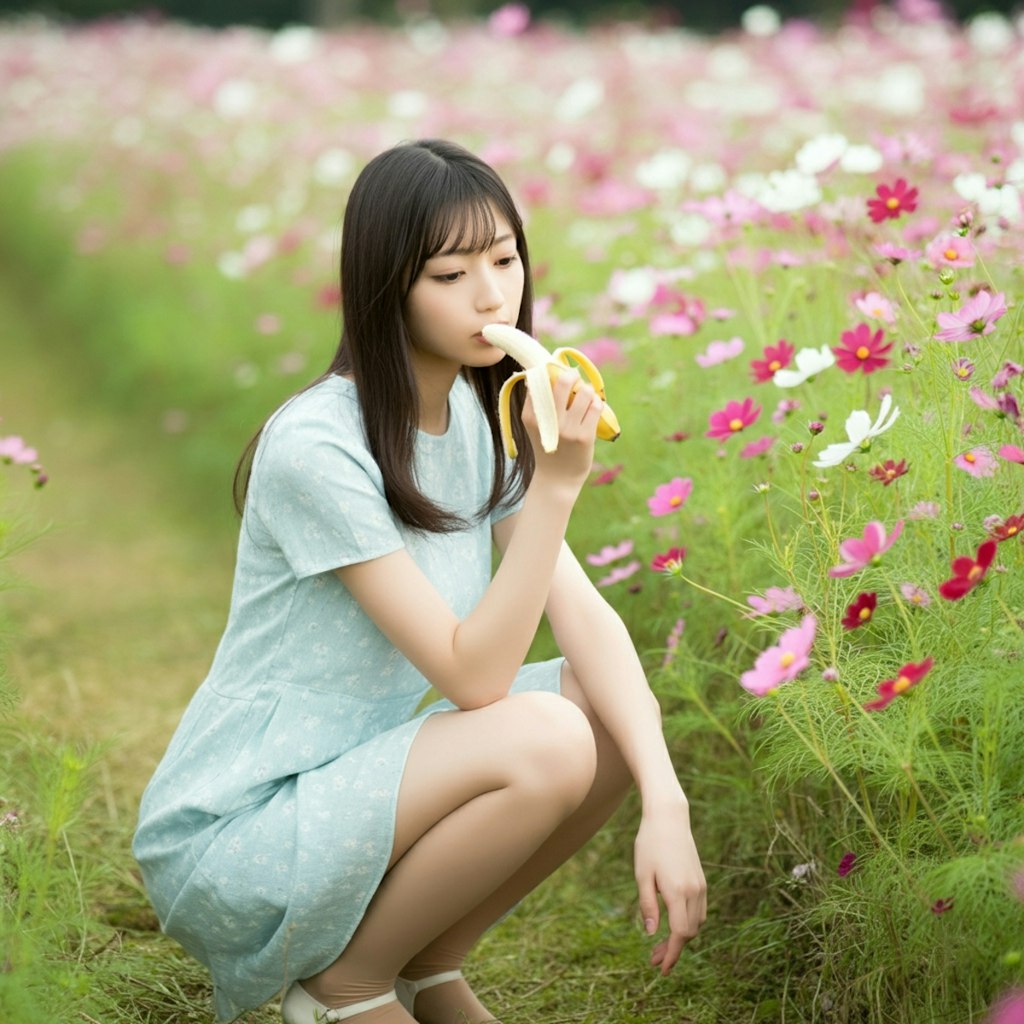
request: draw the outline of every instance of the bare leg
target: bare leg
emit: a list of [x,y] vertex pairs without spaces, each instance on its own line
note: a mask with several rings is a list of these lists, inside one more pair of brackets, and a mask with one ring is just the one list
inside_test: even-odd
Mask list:
[[[562,675],[562,694],[585,712],[595,739],[597,754],[597,768],[593,783],[583,803],[559,825],[524,864],[467,914],[417,953],[401,970],[401,975],[414,980],[459,968],[468,952],[489,927],[586,843],[620,804],[631,783],[631,778],[615,744],[594,713],[570,667],[566,663]],[[415,1019],[422,1024],[474,1024],[492,1019],[464,981],[454,981],[420,992],[415,1001]]]
[[[323,972],[303,981],[304,989],[326,1006],[346,1006],[389,991],[400,969],[420,950],[470,912],[513,875],[559,825],[579,807],[593,784],[596,761],[594,735],[584,714],[570,700],[548,693],[519,693],[478,710],[433,715],[423,724],[410,750],[398,800],[395,843],[390,868],[356,932],[339,958]],[[353,1024],[408,1021],[408,1015],[394,1004],[353,1018]]]

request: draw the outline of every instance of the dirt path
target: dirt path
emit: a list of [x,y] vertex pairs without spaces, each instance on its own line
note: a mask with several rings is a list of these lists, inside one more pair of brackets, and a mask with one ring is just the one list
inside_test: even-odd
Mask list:
[[226,615],[235,538],[226,492],[211,497],[209,514],[174,480],[172,438],[161,432],[158,410],[150,428],[124,422],[93,398],[95,374],[48,349],[48,339],[68,329],[7,279],[0,278],[0,435],[19,434],[38,450],[51,480],[40,492],[31,489],[29,473],[16,466],[0,466],[5,476],[0,497],[49,530],[10,563],[21,585],[0,595],[13,627],[8,663],[13,682],[22,695],[21,709],[58,737],[110,742],[100,771],[108,813],[116,823],[128,825],[134,817],[137,799],[188,698],[206,671]]

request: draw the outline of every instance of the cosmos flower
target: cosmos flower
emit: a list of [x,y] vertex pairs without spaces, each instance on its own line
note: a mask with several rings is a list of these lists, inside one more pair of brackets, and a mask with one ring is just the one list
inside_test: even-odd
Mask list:
[[974,558],[964,556],[954,559],[951,565],[953,576],[941,584],[938,589],[941,596],[947,600],[959,600],[982,582],[996,554],[997,542],[990,538],[981,543]]
[[866,525],[862,536],[846,539],[839,544],[839,554],[843,561],[829,570],[828,575],[834,578],[848,577],[870,566],[879,564],[882,555],[888,551],[901,534],[904,525],[903,520],[897,520],[891,533],[887,535],[884,525],[878,521],[871,521]]
[[760,415],[762,407],[754,404],[753,399],[748,397],[741,402],[735,401],[729,401],[723,409],[711,413],[709,419],[709,427],[704,436],[719,439],[726,439],[752,425]]
[[864,315],[874,319],[879,319],[891,324],[895,322],[895,310],[892,303],[878,292],[871,291],[859,298],[855,299],[855,304],[858,310]]
[[1011,444],[1004,444],[998,451],[998,455],[1005,460],[1014,462],[1024,465],[1024,449]]
[[867,624],[872,618],[877,605],[877,593],[871,592],[869,593],[860,593],[854,601],[846,609],[841,624],[845,630],[849,631]]
[[664,552],[660,553],[654,556],[650,564],[650,568],[654,571],[659,572],[665,572],[677,567],[682,564],[686,556],[687,552],[685,547],[675,546]]
[[888,459],[868,470],[868,475],[877,480],[887,487],[901,476],[907,474],[908,466],[905,459],[898,462]]
[[691,478],[682,478],[676,477],[669,482],[658,486],[653,496],[647,499],[649,509],[652,516],[663,516],[676,511],[684,505],[692,491],[693,483]]
[[925,247],[925,257],[936,267],[966,268],[974,265],[975,259],[973,245],[969,239],[955,234],[938,236]]
[[988,477],[994,475],[998,467],[998,463],[989,450],[983,446],[979,446],[954,456],[953,462],[956,466],[976,478]]
[[1005,520],[993,524],[989,531],[990,537],[998,542],[1005,541],[1024,534],[1024,514],[1019,515],[1012,515]]
[[912,583],[907,582],[900,585],[900,591],[905,600],[912,605],[919,607],[926,607],[931,604],[931,597],[924,589]]
[[635,543],[628,538],[617,545],[610,545],[602,547],[598,552],[585,555],[587,562],[594,566],[603,566],[619,559],[624,558],[632,553]]
[[695,359],[699,366],[706,368],[728,361],[738,356],[744,350],[744,341],[738,337],[734,337],[728,341],[715,340],[710,342],[705,352],[696,354]]
[[779,613],[791,610],[801,610],[804,606],[803,598],[791,587],[767,587],[763,597],[755,594],[749,595],[746,600],[753,610],[747,613],[748,618]]
[[836,360],[832,351],[828,345],[823,345],[820,349],[806,348],[801,349],[794,355],[796,369],[779,369],[773,376],[773,381],[777,386],[787,388],[797,386],[813,378],[819,373],[835,364]]
[[642,566],[640,560],[634,560],[624,565],[617,566],[611,570],[609,574],[598,580],[595,585],[598,587],[607,587],[627,579],[639,571]]
[[938,325],[943,329],[933,334],[936,340],[947,342],[969,341],[981,336],[985,336],[995,331],[995,324],[1007,311],[1004,293],[991,294],[985,290],[981,290],[955,313],[941,312],[937,314]]
[[879,416],[872,425],[868,412],[861,410],[852,411],[846,420],[845,427],[849,440],[826,446],[812,464],[823,469],[841,464],[855,452],[869,450],[871,440],[891,428],[900,414],[899,407],[892,407],[892,397],[887,393],[881,400]]
[[930,656],[919,663],[909,663],[902,666],[897,674],[897,678],[883,681],[877,688],[878,698],[863,704],[864,709],[870,711],[876,711],[884,709],[898,697],[904,694],[919,683],[935,664]]
[[857,854],[851,851],[847,851],[842,857],[837,867],[837,874],[841,877],[847,876],[854,868],[857,858]]
[[892,186],[880,184],[875,188],[877,198],[867,199],[868,214],[873,222],[880,223],[888,219],[897,219],[904,213],[913,212],[917,207],[918,189],[909,187],[905,179],[899,177]]
[[880,328],[873,333],[867,324],[862,323],[852,330],[842,332],[840,344],[831,348],[839,368],[848,373],[860,371],[869,374],[888,365],[890,361],[885,355],[892,349],[892,343],[883,346],[884,333]]
[[740,680],[742,686],[750,692],[758,696],[763,696],[780,686],[793,680],[809,666],[809,655],[816,633],[816,618],[812,615],[805,615],[799,626],[784,631],[777,644],[766,649],[757,657],[754,668],[743,673]]
[[755,441],[750,442],[741,449],[740,453],[740,458],[747,459],[758,457],[768,451],[772,446],[775,440],[774,436],[770,435],[766,435]]

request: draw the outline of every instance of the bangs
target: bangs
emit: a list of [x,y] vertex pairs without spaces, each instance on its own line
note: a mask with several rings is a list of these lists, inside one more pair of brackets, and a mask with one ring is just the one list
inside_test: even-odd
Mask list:
[[486,252],[493,244],[497,234],[492,198],[480,193],[454,201],[440,209],[425,234],[419,261],[421,265],[435,256],[457,253],[475,253]]

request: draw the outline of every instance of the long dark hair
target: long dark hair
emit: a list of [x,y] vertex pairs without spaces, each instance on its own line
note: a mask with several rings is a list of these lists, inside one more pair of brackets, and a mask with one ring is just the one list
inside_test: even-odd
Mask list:
[[[464,527],[464,520],[426,498],[415,484],[413,461],[419,417],[419,399],[410,357],[410,339],[403,319],[407,294],[426,262],[452,240],[456,248],[485,252],[496,237],[492,205],[511,226],[524,272],[524,286],[517,327],[532,334],[532,288],[528,252],[521,217],[508,190],[494,170],[463,147],[445,140],[425,139],[396,146],[368,162],[353,185],[344,214],[340,263],[343,325],[340,343],[328,368],[308,388],[334,374],[351,375],[356,385],[368,445],[383,475],[386,500],[400,520],[417,531],[450,532]],[[519,367],[507,356],[496,365],[484,368],[466,367],[462,371],[477,396],[490,427],[495,466],[490,496],[480,515],[521,496],[534,471],[533,452],[520,418],[524,388],[515,389],[512,422],[519,455],[507,477],[497,411],[500,384]],[[235,509],[242,510],[260,430],[245,449],[234,474]]]

